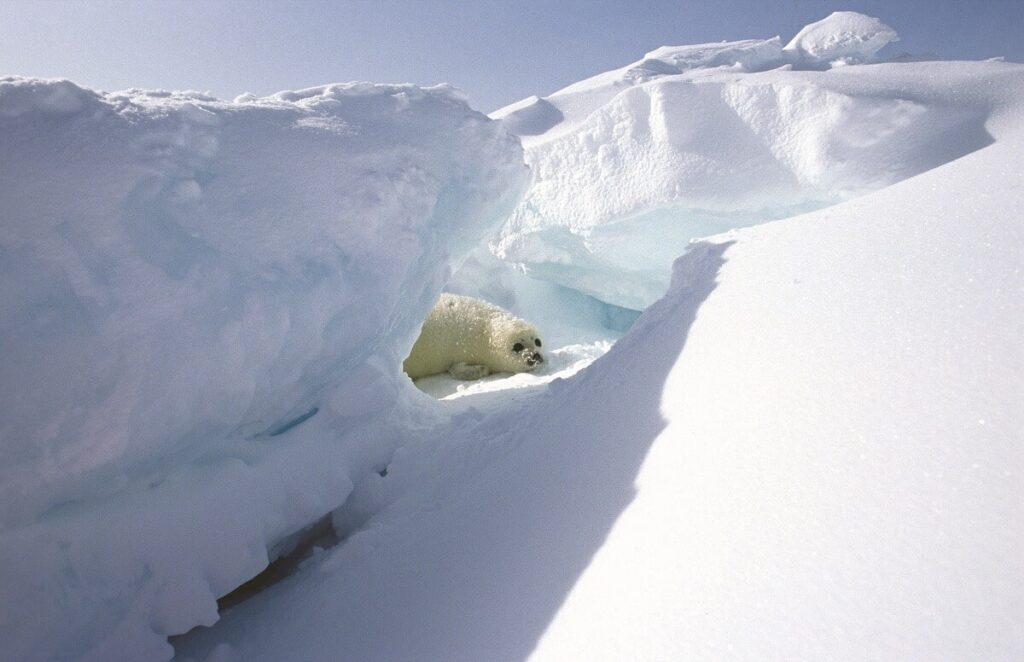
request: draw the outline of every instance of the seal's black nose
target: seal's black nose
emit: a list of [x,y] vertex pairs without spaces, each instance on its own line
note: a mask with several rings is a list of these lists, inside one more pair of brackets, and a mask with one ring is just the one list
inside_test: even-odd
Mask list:
[[526,361],[528,366],[532,367],[536,365],[544,362],[544,358],[540,354],[536,353],[533,353],[528,356]]

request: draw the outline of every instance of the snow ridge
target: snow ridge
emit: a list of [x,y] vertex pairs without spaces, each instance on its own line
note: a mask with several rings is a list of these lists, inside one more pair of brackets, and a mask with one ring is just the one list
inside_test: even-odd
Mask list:
[[394,449],[365,430],[368,420],[378,428],[406,396],[400,365],[453,263],[495,229],[521,195],[526,175],[518,142],[447,87],[345,83],[228,102],[193,93],[131,90],[104,94],[61,81],[0,78],[0,338],[5,366],[0,379],[0,527],[3,653],[8,659],[161,658],[170,654],[164,637],[217,619],[215,600],[263,568],[274,543],[338,507],[360,477],[374,470]]

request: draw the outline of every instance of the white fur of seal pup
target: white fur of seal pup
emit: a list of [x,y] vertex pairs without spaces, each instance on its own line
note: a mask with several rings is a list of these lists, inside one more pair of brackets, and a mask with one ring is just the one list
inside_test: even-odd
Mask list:
[[524,372],[532,370],[545,361],[541,352],[542,342],[533,325],[490,303],[470,297],[443,293],[425,321],[420,335],[403,365],[404,370],[412,379],[448,372],[457,379],[470,380],[482,378],[493,372]]

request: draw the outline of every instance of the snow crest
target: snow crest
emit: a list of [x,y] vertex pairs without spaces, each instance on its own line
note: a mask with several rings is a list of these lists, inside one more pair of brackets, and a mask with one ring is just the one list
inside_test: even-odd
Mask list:
[[135,659],[168,649],[162,637],[217,618],[213,600],[265,566],[270,543],[340,505],[356,476],[388,451],[384,442],[367,451],[339,438],[366,417],[382,417],[401,398],[401,363],[445,279],[449,262],[460,258],[503,220],[521,194],[527,174],[518,142],[448,87],[334,85],[228,102],[193,93],[130,91],[100,94],[62,80],[0,79],[0,332],[5,368],[0,374],[0,523],[3,527],[4,645],[10,659],[66,658],[85,651],[131,653]]
[[880,50],[888,44],[899,40],[896,31],[876,18],[849,11],[837,11],[820,21],[805,26],[785,47],[786,51],[807,62],[830,62],[840,60],[847,62],[861,62],[869,60]]
[[[874,191],[942,164],[991,142],[983,126],[992,107],[977,98],[934,91],[909,68],[891,65],[869,77],[860,68],[823,70],[821,64],[845,57],[849,63],[869,61],[896,34],[876,19],[842,11],[807,28],[784,49],[777,38],[656,49],[634,64],[581,81],[544,98],[533,97],[493,114],[522,136],[533,175],[529,191],[493,244],[497,257],[520,266],[531,276],[628,309],[641,310],[661,296],[668,286],[671,264],[692,239],[820,208]],[[978,71],[965,77],[971,85],[988,74]]]

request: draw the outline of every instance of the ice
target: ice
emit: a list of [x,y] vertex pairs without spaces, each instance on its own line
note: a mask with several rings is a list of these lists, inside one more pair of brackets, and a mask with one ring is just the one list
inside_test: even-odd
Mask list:
[[167,655],[165,636],[217,619],[214,600],[262,569],[274,542],[339,506],[357,478],[385,460],[395,446],[372,437],[345,436],[375,420],[377,427],[405,396],[400,365],[451,268],[503,220],[520,196],[527,174],[517,142],[447,87],[334,85],[227,102],[192,93],[139,91],[99,93],[65,82],[6,77],[0,81],[0,338],[5,365],[0,380],[0,520],[3,556],[0,632],[5,659],[71,658],[142,659]]
[[[730,71],[713,74],[668,76],[621,91],[571,130],[527,143],[527,160],[534,173],[529,191],[495,241],[494,251],[501,259],[523,266],[530,276],[578,291],[617,306],[641,310],[661,296],[667,287],[672,260],[695,238],[816,209],[877,190],[961,156],[990,142],[984,127],[988,109],[974,98],[951,95],[937,100],[908,65],[887,65],[869,78],[856,70],[820,72],[781,70],[740,77]],[[982,64],[957,73],[966,85],[988,79]]]
[[[658,299],[667,289],[671,264],[691,239],[806,212],[875,191],[968,153],[991,142],[984,126],[989,109],[977,99],[948,93],[937,97],[912,66],[890,65],[865,74],[860,69],[821,71],[814,68],[823,57],[866,58],[895,34],[876,19],[849,12],[840,12],[805,29],[784,51],[778,38],[656,49],[636,63],[577,83],[544,98],[532,97],[493,114],[522,136],[533,177],[527,194],[494,242],[493,253],[537,279],[577,291],[610,304],[639,311]],[[955,73],[967,85],[997,74],[977,66]]]
[[528,146],[536,140],[546,140],[576,127],[592,113],[617,95],[622,89],[667,76],[679,75],[687,71],[700,71],[725,67],[737,71],[759,71],[781,66],[789,61],[782,50],[781,42],[778,37],[766,40],[747,40],[695,45],[661,47],[646,54],[643,59],[621,68],[596,75],[573,84],[546,97],[532,96],[493,112],[491,116],[504,122],[509,131],[523,137],[524,144]]
[[[5,79],[0,88],[0,112],[5,137],[0,194],[6,202],[3,220],[3,333],[6,356],[2,458],[3,522],[22,521],[34,515],[80,478],[168,455],[215,436],[261,434],[313,408],[325,383],[342,383],[348,370],[372,357],[399,355],[420,321],[418,312],[437,294],[449,249],[461,255],[499,220],[523,180],[514,144],[445,89],[356,85],[319,88],[242,103],[228,103],[189,96],[132,92],[102,96],[65,82]],[[41,468],[48,484],[40,485],[35,470]],[[458,136],[449,147],[441,135]]]
[[[500,123],[486,120],[451,89],[349,83],[225,102],[194,92],[93,92],[66,81],[0,80],[0,462],[0,658],[13,659],[238,660],[880,658],[1021,659],[1022,526],[1022,328],[1024,65],[999,62],[913,62],[835,67],[783,48],[778,38],[658,49],[637,63],[508,108]],[[549,342],[551,363],[535,373],[463,383],[441,376],[415,387],[399,371],[420,323],[442,288],[484,297],[535,323]],[[294,573],[263,590],[235,592],[278,556]],[[519,130],[533,174],[523,168],[521,148],[501,127]]]
[[626,332],[640,314],[636,311],[605,303],[578,291],[528,276],[496,258],[485,245],[470,254],[446,285],[445,289],[454,293],[478,297],[498,304],[530,322],[543,332],[543,336],[552,348],[576,344],[590,344],[616,339]]
[[806,26],[785,46],[785,50],[806,62],[818,62],[825,63],[841,60],[847,63],[870,61],[876,53],[888,44],[899,40],[896,31],[876,18],[850,11],[837,11],[824,19]]
[[1019,623],[1024,530],[1021,518],[1024,414],[1017,404],[1024,387],[1020,266],[1024,234],[1017,210],[1024,199],[1024,173],[1015,165],[1024,140],[1024,67],[1003,68],[1002,109],[990,119],[996,144],[880,192],[805,215],[700,241],[675,263],[672,286],[609,351],[569,380],[556,380],[526,398],[522,389],[470,393],[451,402],[458,413],[394,456],[386,477],[368,475],[336,517],[360,524],[353,535],[313,567],[224,615],[220,623],[176,642],[181,659],[203,659],[207,651],[229,644],[236,660],[426,659],[641,660],[792,658],[1018,659],[1024,652]]

